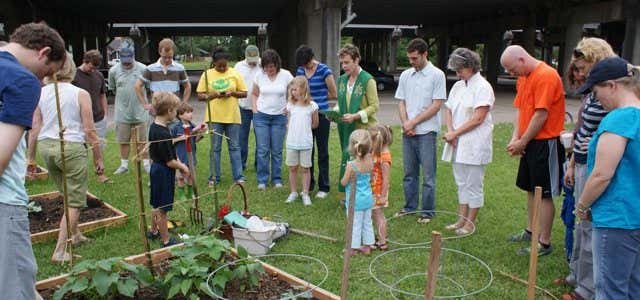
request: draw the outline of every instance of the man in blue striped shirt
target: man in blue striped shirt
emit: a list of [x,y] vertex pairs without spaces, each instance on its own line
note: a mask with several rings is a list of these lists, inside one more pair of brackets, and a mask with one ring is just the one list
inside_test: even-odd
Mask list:
[[171,92],[179,95],[181,85],[183,88],[182,102],[188,102],[191,92],[191,88],[186,71],[183,65],[174,61],[173,58],[176,46],[171,39],[166,38],[161,40],[158,46],[160,58],[156,63],[149,65],[136,84],[136,94],[142,103],[148,103],[144,105],[146,110],[151,111],[152,107],[146,98],[142,91],[144,85],[148,86],[152,93],[157,92]]
[[[298,66],[295,76],[305,76],[309,83],[310,94],[313,100],[318,106],[320,111],[330,110],[328,99],[337,99],[337,93],[335,81],[332,71],[328,66],[317,61],[311,48],[305,45],[301,45],[296,51],[296,62]],[[319,114],[319,120],[318,127],[313,130],[313,137],[318,149],[318,163],[319,167],[318,184],[318,192],[315,198],[325,198],[330,190],[329,181],[329,156],[328,145],[330,129],[330,122],[323,114]],[[315,148],[312,148],[312,160],[310,190],[311,192],[315,186],[314,165]]]

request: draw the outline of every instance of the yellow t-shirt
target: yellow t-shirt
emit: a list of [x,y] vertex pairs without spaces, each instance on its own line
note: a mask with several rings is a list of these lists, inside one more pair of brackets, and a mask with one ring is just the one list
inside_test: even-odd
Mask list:
[[[225,91],[239,91],[246,92],[247,88],[242,75],[230,66],[225,73],[221,73],[214,69],[207,70],[206,76],[209,82],[205,83],[205,73],[202,74],[196,90],[199,93],[204,93],[214,91],[220,92]],[[234,124],[240,124],[241,120],[237,97],[226,97],[224,98],[216,98],[209,102],[212,116],[210,118],[208,110],[205,113],[205,121],[208,122]]]

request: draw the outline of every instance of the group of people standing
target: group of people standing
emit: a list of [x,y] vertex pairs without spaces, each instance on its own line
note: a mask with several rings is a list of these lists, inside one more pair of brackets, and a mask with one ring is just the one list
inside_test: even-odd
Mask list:
[[[292,203],[300,196],[304,205],[311,204],[310,192],[318,187],[316,198],[326,198],[330,190],[328,145],[330,122],[337,122],[341,150],[339,191],[346,191],[346,206],[353,195],[355,208],[351,255],[368,253],[373,249],[387,250],[385,209],[389,204],[392,130],[377,122],[376,114],[380,107],[374,78],[360,67],[359,48],[348,44],[337,52],[344,74],[334,81],[333,71],[315,59],[311,48],[302,45],[296,51],[296,77],[282,67],[277,51],[247,47],[244,60],[230,68],[228,51],[220,47],[212,52],[212,67],[204,71],[196,89],[199,100],[207,102],[205,126],[194,124],[189,99],[192,90],[184,67],[173,60],[176,45],[168,38],[159,43],[159,61],[146,67],[136,61],[130,48],[121,50],[121,62],[109,70],[109,86],[116,94],[115,114],[117,139],[120,143],[121,163],[114,174],[127,172],[131,130],[143,128],[138,138],[150,142],[148,157],[143,163],[149,174],[154,220],[149,238],[159,238],[165,247],[178,242],[167,233],[167,213],[172,209],[176,179],[184,185],[194,185],[188,154],[196,149],[183,146],[187,142],[195,145],[199,133],[212,129],[209,184],[220,182],[221,141],[228,140],[232,180],[244,184],[251,122],[256,133],[256,167],[258,190],[283,186],[281,171],[283,148],[286,144],[286,164],[289,168],[291,192],[285,202]],[[4,143],[0,150],[0,209],[2,234],[7,240],[0,249],[0,289],[8,299],[33,299],[36,269],[28,231],[27,195],[23,184],[28,162],[35,157],[36,145],[58,189],[62,190],[63,174],[59,140],[61,131],[66,144],[66,180],[70,190],[68,225],[63,215],[59,239],[51,259],[57,262],[71,259],[65,249],[68,226],[73,244],[89,241],[77,229],[79,209],[86,205],[88,145],[93,153],[95,171],[100,181],[106,181],[102,153],[107,111],[104,80],[98,72],[100,53],[88,51],[77,69],[59,34],[44,24],[31,23],[20,26],[0,50],[0,134]],[[571,274],[557,282],[576,286],[564,299],[629,299],[640,293],[640,222],[639,186],[635,183],[640,161],[640,70],[615,55],[604,39],[586,38],[574,49],[569,79],[578,92],[585,94],[564,184],[573,185],[577,201],[575,213],[583,221],[577,226],[575,247],[571,261]],[[428,61],[427,43],[420,38],[410,41],[406,50],[411,67],[402,73],[396,94],[402,129],[402,142],[404,206],[395,216],[418,214],[417,223],[426,224],[435,216],[436,140],[440,127],[440,112],[443,105],[446,130],[442,137],[446,145],[441,159],[453,162],[453,173],[458,190],[459,219],[445,228],[463,236],[472,231],[480,208],[484,205],[483,182],[485,168],[492,160],[492,121],[490,112],[495,100],[491,86],[480,74],[480,56],[470,49],[458,48],[449,55],[448,67],[460,77],[446,97],[446,74]],[[510,155],[521,156],[516,186],[528,192],[528,220],[526,228],[508,239],[513,242],[539,240],[539,255],[551,254],[551,230],[555,209],[553,197],[559,195],[565,151],[558,138],[564,127],[565,102],[563,84],[555,69],[529,55],[521,46],[508,46],[499,60],[506,71],[518,77],[514,102],[517,111],[512,137],[506,149]],[[536,186],[542,187],[541,234],[537,237],[531,236],[533,193]],[[315,143],[318,151],[318,179],[313,178]],[[25,131],[31,129],[29,154],[26,158]],[[298,194],[297,173],[302,174],[302,192]],[[63,129],[58,124],[58,109],[63,120]],[[337,99],[337,105],[330,107],[328,100]],[[527,254],[531,249],[523,248],[518,253]],[[149,102],[146,89],[153,93]],[[419,210],[419,193],[423,200]]]

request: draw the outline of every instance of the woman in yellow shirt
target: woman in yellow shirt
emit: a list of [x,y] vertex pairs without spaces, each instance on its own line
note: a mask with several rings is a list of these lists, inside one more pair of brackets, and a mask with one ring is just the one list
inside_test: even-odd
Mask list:
[[232,68],[228,66],[229,54],[224,48],[219,47],[215,49],[212,55],[213,68],[204,71],[197,86],[198,100],[207,101],[208,105],[205,120],[214,132],[210,153],[210,168],[209,185],[220,181],[220,156],[222,140],[221,134],[227,137],[228,148],[231,164],[233,178],[235,182],[241,183],[245,181],[243,174],[239,141],[239,134],[241,121],[238,103],[238,98],[243,98],[247,96],[247,88],[242,75]]

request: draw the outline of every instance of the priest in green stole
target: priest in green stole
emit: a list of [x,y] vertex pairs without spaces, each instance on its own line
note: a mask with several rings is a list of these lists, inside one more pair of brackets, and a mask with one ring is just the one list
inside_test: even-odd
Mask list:
[[[337,104],[333,110],[338,112],[340,117],[333,120],[337,123],[342,152],[339,178],[343,177],[346,165],[350,158],[348,151],[348,143],[350,135],[355,129],[364,129],[376,125],[376,113],[379,107],[379,101],[377,92],[376,83],[373,77],[359,66],[360,58],[358,47],[347,43],[339,52],[339,57],[342,67],[345,73],[338,78]],[[344,192],[345,187],[339,184],[339,191]]]

